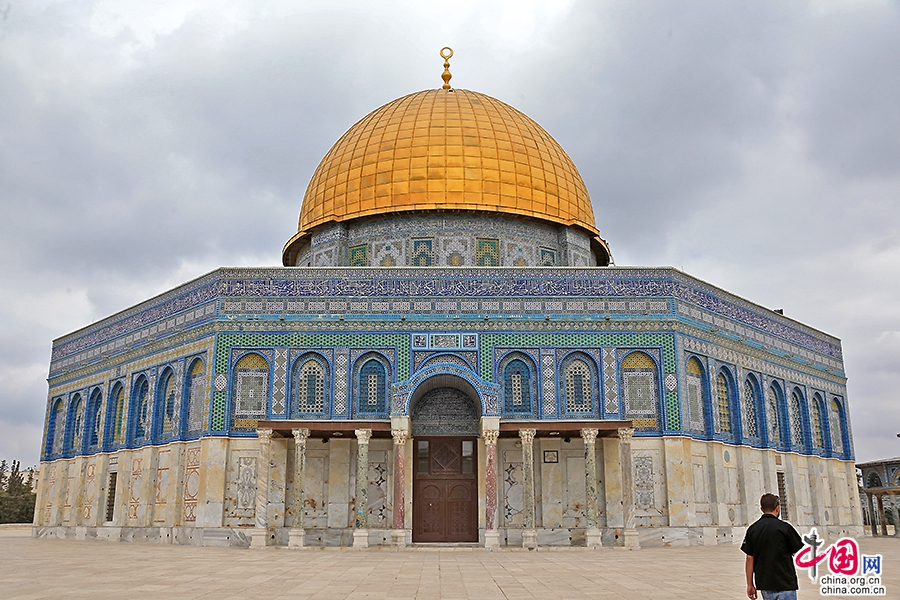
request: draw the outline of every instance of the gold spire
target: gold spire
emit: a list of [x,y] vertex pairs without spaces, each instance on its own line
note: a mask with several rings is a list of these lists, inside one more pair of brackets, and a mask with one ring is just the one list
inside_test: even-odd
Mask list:
[[442,75],[443,83],[442,89],[448,90],[451,89],[449,82],[452,76],[449,70],[450,65],[449,60],[453,55],[453,50],[449,47],[445,47],[440,50],[440,56],[445,59],[444,62],[444,71]]

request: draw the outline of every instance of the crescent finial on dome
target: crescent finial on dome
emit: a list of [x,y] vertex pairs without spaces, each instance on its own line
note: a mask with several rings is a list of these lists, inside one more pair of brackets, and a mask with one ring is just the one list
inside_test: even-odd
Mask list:
[[450,65],[449,60],[454,55],[452,48],[448,47],[445,47],[440,50],[440,55],[444,60],[444,71],[442,75],[443,82],[442,89],[448,90],[451,89],[449,82],[452,76],[449,70]]

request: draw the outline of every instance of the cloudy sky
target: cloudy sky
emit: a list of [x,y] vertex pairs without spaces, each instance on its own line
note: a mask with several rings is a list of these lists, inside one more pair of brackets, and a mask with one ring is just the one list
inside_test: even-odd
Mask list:
[[896,1],[612,2],[461,1],[451,2],[238,1],[0,0],[0,337],[0,457],[37,463],[52,339],[218,267],[279,265],[282,245],[295,231],[303,193],[320,158],[346,129],[374,108],[405,94],[441,85],[441,46],[454,47],[452,84],[503,99],[541,123],[570,153],[591,191],[598,224],[619,265],[669,265],[842,338],[858,460],[900,455],[900,219],[900,6]]

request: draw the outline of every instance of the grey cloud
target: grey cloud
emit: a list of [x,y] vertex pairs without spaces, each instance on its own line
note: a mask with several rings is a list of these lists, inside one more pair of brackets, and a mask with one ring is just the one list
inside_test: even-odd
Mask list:
[[0,431],[13,431],[14,440],[0,434],[0,456],[31,445],[35,462],[47,384],[28,370],[47,361],[51,339],[132,304],[221,264],[279,264],[281,245],[295,230],[303,193],[316,164],[342,133],[365,114],[400,95],[439,85],[441,45],[454,45],[453,84],[493,95],[530,115],[555,136],[575,160],[591,191],[600,227],[620,263],[671,264],[757,302],[787,309],[790,314],[844,339],[858,455],[867,459],[894,452],[883,426],[900,371],[888,358],[892,349],[873,342],[900,328],[894,249],[900,239],[896,200],[900,185],[897,175],[897,11],[878,4],[856,4],[829,15],[807,5],[783,3],[582,3],[542,23],[528,39],[498,35],[497,7],[480,3],[451,27],[405,4],[298,6],[275,19],[251,7],[240,27],[226,27],[220,14],[198,8],[181,26],[142,47],[137,33],[124,29],[112,38],[90,31],[92,4],[15,4],[0,28],[0,196],[5,218],[0,221],[1,274],[11,287],[0,324],[0,360],[14,367],[15,393],[0,397]]

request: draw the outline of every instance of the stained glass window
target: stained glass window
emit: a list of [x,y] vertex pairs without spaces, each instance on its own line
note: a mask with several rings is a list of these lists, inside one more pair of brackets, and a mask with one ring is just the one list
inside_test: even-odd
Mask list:
[[752,381],[748,378],[744,383],[742,400],[742,404],[744,423],[744,435],[753,438],[759,437],[757,411],[756,389]]
[[815,394],[813,398],[812,407],[811,431],[813,444],[816,449],[824,449],[823,429],[824,431],[822,420],[823,415],[822,404],[822,399],[819,394]]
[[693,357],[688,360],[686,367],[686,387],[688,403],[687,410],[688,421],[687,425],[690,430],[698,432],[705,432],[705,420],[703,407],[704,403],[704,387],[703,370],[700,362],[697,358]]
[[359,371],[358,388],[358,412],[368,414],[378,414],[387,412],[387,400],[386,371],[384,366],[379,360],[372,358],[365,362]]
[[207,393],[205,367],[202,360],[198,359],[192,363],[189,377],[187,395],[187,430],[188,434],[195,434],[200,432],[203,427],[203,411]]
[[505,364],[503,371],[503,377],[504,411],[512,413],[523,413],[527,414],[533,411],[531,370],[522,359],[514,359]]
[[766,398],[766,417],[768,428],[769,439],[771,442],[780,443],[782,439],[781,432],[781,425],[779,417],[778,404],[778,392],[774,386],[769,386]]
[[721,433],[730,434],[732,430],[730,398],[730,392],[728,380],[724,374],[720,372],[717,376],[716,381],[716,432]]
[[802,411],[802,402],[799,394],[796,390],[791,393],[790,415],[791,444],[795,447],[803,447]]
[[577,358],[567,364],[565,376],[566,388],[566,412],[573,413],[585,413],[592,412],[594,408],[594,387],[591,369],[584,360]]
[[842,456],[845,452],[845,446],[843,440],[842,430],[841,407],[839,400],[836,397],[832,399],[830,414],[830,423],[832,447],[833,452]]
[[145,377],[140,377],[136,384],[135,390],[132,396],[135,408],[133,415],[133,439],[136,441],[142,441],[146,439],[149,431],[150,425],[149,383]]
[[89,448],[94,449],[99,447],[101,436],[101,417],[102,395],[100,389],[95,389],[91,396],[88,413],[88,423],[87,425],[89,434],[87,442]]
[[630,419],[636,428],[658,428],[657,409],[659,398],[657,368],[656,362],[645,352],[632,352],[625,357],[621,364],[625,418]]
[[235,419],[257,419],[264,418],[267,413],[267,409],[269,370],[268,362],[261,356],[255,353],[251,353],[242,357],[235,366],[236,377],[235,392],[235,402],[234,415]]
[[321,414],[325,412],[325,394],[326,384],[325,369],[319,361],[313,358],[301,359],[295,371],[294,385],[295,401],[295,411],[299,413],[314,414]]

